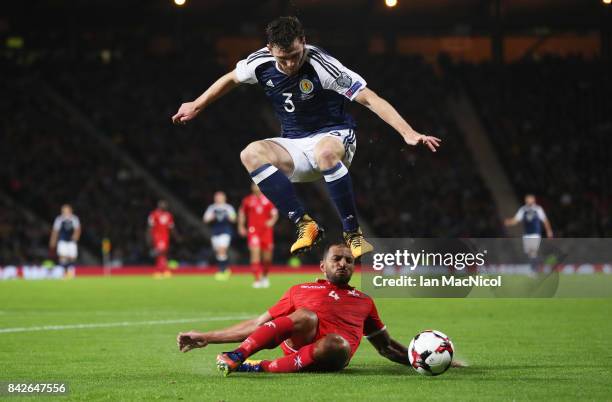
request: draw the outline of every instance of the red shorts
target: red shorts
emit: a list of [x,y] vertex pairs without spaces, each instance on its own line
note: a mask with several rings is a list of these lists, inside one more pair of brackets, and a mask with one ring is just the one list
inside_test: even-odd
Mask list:
[[153,246],[155,250],[159,253],[164,253],[168,251],[169,246],[169,242],[167,239],[161,238],[154,238],[153,241]]
[[273,231],[270,227],[269,229],[258,230],[253,227],[249,227],[248,232],[247,239],[247,243],[249,248],[258,248],[264,251],[272,251],[274,246]]

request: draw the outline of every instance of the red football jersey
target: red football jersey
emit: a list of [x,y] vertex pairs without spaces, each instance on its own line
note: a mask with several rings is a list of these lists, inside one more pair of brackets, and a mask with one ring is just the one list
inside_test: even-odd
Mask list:
[[324,279],[320,279],[316,282],[299,284],[291,287],[275,305],[271,307],[268,311],[273,318],[290,314],[300,308],[306,308],[316,313],[319,320],[318,339],[327,334],[335,333],[344,337],[349,343],[353,354],[355,353],[360,343],[362,336],[372,334],[385,328],[379,316],[373,300],[369,296],[350,286],[337,286]]
[[276,207],[262,194],[258,196],[251,194],[243,199],[240,209],[247,216],[247,226],[250,233],[252,228],[257,231],[266,229],[270,229],[265,223],[272,218],[273,213],[276,213]]
[[174,227],[174,221],[173,216],[170,212],[159,209],[156,209],[150,213],[148,218],[148,222],[151,229],[151,234],[154,239],[168,239],[170,230]]

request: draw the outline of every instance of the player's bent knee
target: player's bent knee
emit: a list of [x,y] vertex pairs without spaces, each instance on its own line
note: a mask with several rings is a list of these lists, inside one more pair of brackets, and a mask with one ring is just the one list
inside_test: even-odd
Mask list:
[[334,167],[342,158],[344,153],[344,149],[340,143],[336,140],[332,139],[331,140],[319,147],[315,151],[315,158],[318,164],[321,169],[328,169]]
[[322,347],[328,351],[335,352],[348,355],[350,352],[350,345],[346,339],[340,335],[336,334],[327,334],[322,340]]
[[325,337],[318,341],[314,351],[314,357],[316,362],[323,368],[330,370],[339,370],[345,367],[350,359],[351,347],[347,340],[343,337],[337,334],[328,334]]
[[339,156],[333,150],[325,149],[317,153],[317,161],[320,166],[324,169],[332,167],[340,160]]
[[240,154],[240,158],[243,164],[247,169],[251,170],[255,169],[265,162],[266,148],[262,141],[256,141],[249,144],[242,150]]
[[318,316],[312,311],[304,308],[300,308],[288,316],[292,319],[294,325],[294,329],[299,332],[311,331],[317,328],[318,324]]

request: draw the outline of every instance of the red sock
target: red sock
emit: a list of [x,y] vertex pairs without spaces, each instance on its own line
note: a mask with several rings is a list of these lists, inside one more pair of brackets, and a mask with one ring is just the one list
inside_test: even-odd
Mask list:
[[264,372],[287,373],[300,371],[314,363],[314,355],[313,355],[315,344],[314,343],[304,346],[294,353],[271,361],[264,360],[260,363]]
[[270,263],[269,261],[264,261],[263,264],[263,276],[266,277],[268,276],[269,269],[271,264]]
[[259,281],[261,277],[262,273],[262,268],[261,263],[253,263],[251,264],[255,279],[257,281]]
[[290,318],[283,316],[268,322],[256,329],[234,352],[240,352],[245,359],[260,350],[273,348],[280,344],[284,340],[289,338],[293,330],[293,323]]

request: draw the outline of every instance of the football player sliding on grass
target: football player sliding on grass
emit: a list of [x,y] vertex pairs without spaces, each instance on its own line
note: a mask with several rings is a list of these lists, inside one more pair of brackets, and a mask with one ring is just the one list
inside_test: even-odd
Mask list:
[[[284,373],[302,371],[338,371],[347,366],[359,346],[362,336],[366,337],[382,356],[400,364],[409,365],[407,347],[391,338],[379,316],[373,300],[367,295],[348,285],[354,271],[354,258],[349,247],[345,243],[327,246],[319,266],[326,277],[316,282],[299,284],[291,287],[277,303],[260,316],[221,330],[206,332],[192,331],[178,334],[177,341],[180,351],[185,352],[211,344],[243,342],[236,349],[217,355],[217,368],[226,376],[232,372],[267,372]],[[247,360],[261,349],[272,349],[280,345],[285,355],[275,360]]]

